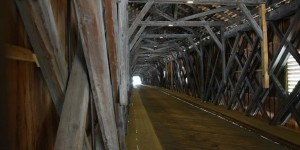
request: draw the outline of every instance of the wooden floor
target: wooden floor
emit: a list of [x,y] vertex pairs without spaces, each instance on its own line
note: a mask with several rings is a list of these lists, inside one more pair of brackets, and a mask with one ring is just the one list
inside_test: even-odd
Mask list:
[[[137,103],[137,97],[138,95],[138,100],[143,102],[130,108],[129,127],[127,138],[127,146],[128,150],[140,149],[141,150],[147,149],[155,150],[161,147],[166,150],[208,150],[213,149],[236,150],[270,150],[268,149],[277,150],[283,150],[287,148],[265,139],[257,134],[240,127],[202,110],[177,99],[155,88],[151,88],[144,86],[140,86],[134,89],[134,93],[133,104]],[[140,134],[139,136],[144,138],[148,137],[149,142],[134,143],[136,140],[137,133],[135,133],[135,125],[140,124],[145,124],[145,117],[138,118],[133,116],[138,114],[131,111],[134,109],[140,111],[145,108],[147,113],[143,115],[150,118],[148,126],[140,127],[139,130],[147,130],[145,135]],[[155,132],[150,136],[149,130]],[[154,142],[158,140],[160,142]]]

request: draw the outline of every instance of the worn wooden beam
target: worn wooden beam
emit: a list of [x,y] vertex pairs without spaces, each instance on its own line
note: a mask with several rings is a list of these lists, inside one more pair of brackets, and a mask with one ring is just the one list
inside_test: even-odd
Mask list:
[[[137,42],[139,38],[144,31],[147,26],[146,25],[142,25],[144,26],[141,26],[137,33],[135,35],[133,39],[130,43],[129,48],[131,50],[136,42]],[[146,18],[146,21],[148,21],[152,18],[150,16]]]
[[94,100],[98,119],[100,126],[105,148],[110,149],[119,150],[119,144],[116,124],[114,108],[113,103],[113,95],[112,91],[111,78],[109,70],[108,58],[105,35],[104,26],[102,1],[86,0],[75,0],[74,3],[78,26],[80,31],[84,54],[87,65]]
[[57,133],[55,145],[55,150],[81,150],[84,142],[85,130],[86,119],[88,107],[89,95],[89,85],[88,80],[83,61],[82,55],[78,57],[78,53],[74,60],[66,92],[61,116]]
[[50,1],[45,0],[45,1],[17,0],[16,1],[17,7],[20,13],[22,19],[31,44],[39,62],[41,70],[45,80],[57,112],[60,114],[62,109],[64,92],[66,84],[67,78],[67,66],[64,55],[64,51],[60,42],[51,6]]
[[36,55],[29,49],[23,47],[12,45],[5,45],[5,57],[10,59],[24,61],[37,63],[36,64],[39,68],[39,65]]
[[119,82],[118,75],[118,69],[117,50],[117,32],[118,28],[116,28],[118,24],[117,19],[117,11],[116,13],[117,8],[116,4],[114,0],[105,0],[103,4],[104,4],[105,12],[105,23],[107,39],[109,40],[106,40],[107,44],[110,68],[112,80],[113,89],[114,101],[117,102],[116,98],[118,94],[118,80]]
[[222,44],[216,35],[212,30],[210,26],[206,25],[204,26],[206,30],[207,30],[209,34],[216,44],[221,51],[223,46],[222,45]]
[[130,38],[133,33],[142,20],[153,4],[153,0],[149,0],[145,5],[141,11],[137,16],[135,20],[133,22],[128,31],[128,37]]
[[174,21],[175,21],[175,19],[169,15],[165,13],[158,9],[156,9],[155,8],[154,13],[156,13],[161,16],[167,19],[167,20]]
[[227,10],[235,8],[235,6],[225,6],[221,7],[218,8],[214,9],[213,9],[199,13],[188,16],[187,16],[183,18],[178,19],[178,21],[185,21],[197,18],[199,18],[209,15],[213,14]]
[[[117,4],[116,0],[105,0],[104,2],[105,16],[105,23],[107,39],[109,61],[112,80],[113,94],[113,98],[115,103],[114,106],[115,111],[117,128],[118,132],[118,138],[120,146],[120,149],[124,149],[126,148],[125,137],[125,129],[126,123],[125,118],[126,116],[122,108],[123,107],[117,104],[120,102],[119,95],[120,95],[119,91],[120,77],[119,57],[118,59],[119,52],[124,47],[119,47],[118,42],[119,42],[118,37],[118,15]],[[100,139],[95,139],[98,140]]]
[[262,31],[263,37],[261,41],[261,47],[262,69],[262,73],[263,79],[262,84],[263,88],[269,88],[269,82],[268,65],[268,36],[267,31],[266,14],[266,5],[264,4],[260,4],[260,23]]
[[[129,33],[128,26],[128,13],[127,8],[128,4],[127,0],[124,0],[119,3],[118,4],[118,8],[119,28],[119,53],[119,57],[120,77],[120,85],[119,89],[120,93],[120,104],[123,105],[127,105],[128,103],[128,98],[129,80],[129,56],[130,52],[129,47],[129,40],[130,36],[128,36],[128,31]],[[143,18],[142,13],[139,18],[142,19]],[[148,3],[147,7],[151,7],[149,5],[152,3]],[[139,41],[134,45],[139,45]],[[146,13],[146,10],[144,10],[143,13]],[[139,19],[135,22],[139,22]]]
[[195,37],[199,37],[199,35],[189,34],[145,34],[140,37],[145,38],[182,38]]
[[261,29],[257,22],[256,21],[253,17],[252,15],[248,9],[245,4],[241,3],[240,2],[239,6],[242,11],[248,20],[249,20],[250,24],[254,30],[261,39],[263,38],[263,34]]
[[178,17],[178,6],[179,5],[175,4],[174,12],[174,16],[173,16],[176,21]]
[[141,36],[138,40],[133,46],[130,50],[130,53],[135,53],[136,50],[140,47],[140,43],[141,43],[143,39]]
[[192,26],[196,27],[208,25],[209,26],[222,26],[226,25],[222,22],[216,21],[211,22],[205,21],[142,21],[141,20],[140,25],[155,26]]
[[[232,5],[236,5],[238,3],[243,3],[247,5],[254,5],[267,2],[265,1],[267,0],[193,0],[193,4],[221,4]],[[187,2],[187,0],[154,0],[155,3],[162,3],[179,4],[186,4]],[[130,3],[144,3],[148,2],[148,0],[129,0]]]
[[224,32],[225,32],[225,28],[222,27],[220,31],[221,33],[221,43],[222,47],[221,47],[222,63],[222,80],[225,84],[226,82],[227,77],[226,74],[226,46]]

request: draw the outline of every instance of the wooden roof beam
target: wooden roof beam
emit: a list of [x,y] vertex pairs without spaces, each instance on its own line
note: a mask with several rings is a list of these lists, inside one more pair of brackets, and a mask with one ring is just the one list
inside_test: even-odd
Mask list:
[[222,49],[222,44],[216,35],[209,26],[206,25],[205,27],[209,34],[216,44],[221,51]]
[[224,6],[222,7],[221,7],[207,11],[202,12],[197,14],[194,14],[183,18],[177,19],[180,21],[185,21],[193,19],[202,17],[213,14],[224,11],[237,7],[235,6]]
[[263,34],[261,29],[257,22],[256,21],[253,17],[251,13],[248,9],[245,4],[239,4],[239,6],[244,14],[248,20],[249,20],[250,24],[254,30],[261,39],[263,38]]
[[[193,4],[217,4],[232,5],[236,5],[238,3],[243,3],[247,5],[255,5],[263,3],[266,3],[266,0],[193,0]],[[178,4],[186,4],[188,0],[153,0],[155,4],[156,3],[161,3]],[[149,1],[150,0],[129,0],[129,3],[145,3]]]
[[136,18],[130,27],[128,31],[128,37],[130,38],[135,30],[142,20],[153,4],[153,1],[151,0],[147,2],[141,11],[137,16]]
[[214,21],[210,22],[206,21],[142,21],[141,20],[140,25],[155,26],[192,26],[196,27],[208,25],[209,26],[224,26],[225,24],[224,22]]
[[[138,31],[135,35],[132,41],[130,42],[129,47],[130,51],[132,49],[134,45],[138,40],[141,35],[144,31],[147,26],[146,25],[142,25]],[[146,18],[146,21],[150,21],[151,19],[151,17],[150,16]]]
[[190,34],[145,34],[140,37],[142,38],[181,38],[194,37],[198,37],[198,35]]

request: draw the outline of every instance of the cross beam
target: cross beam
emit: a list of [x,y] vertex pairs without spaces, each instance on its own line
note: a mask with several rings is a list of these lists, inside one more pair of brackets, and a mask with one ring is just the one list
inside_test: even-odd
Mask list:
[[196,27],[208,25],[209,26],[224,26],[225,24],[225,23],[217,21],[210,22],[206,21],[142,21],[141,20],[140,25],[153,26],[194,26]]
[[140,36],[143,38],[183,38],[194,37],[198,37],[198,35],[190,34],[147,34]]
[[[232,5],[236,5],[238,3],[245,3],[247,5],[254,5],[264,3],[267,1],[265,0],[194,0],[193,3],[194,4],[221,4]],[[156,3],[163,3],[180,4],[186,4],[187,2],[187,0],[153,0],[155,4]],[[129,0],[129,3],[145,3],[149,1],[150,0]]]

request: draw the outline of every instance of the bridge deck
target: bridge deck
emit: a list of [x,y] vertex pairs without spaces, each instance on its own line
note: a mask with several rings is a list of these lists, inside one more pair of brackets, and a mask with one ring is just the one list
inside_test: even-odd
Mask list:
[[129,120],[129,125],[127,137],[127,148],[130,150],[138,149],[145,150],[161,149],[162,148],[168,150],[182,150],[203,149],[207,150],[212,149],[238,150],[242,149],[247,150],[266,150],[264,149],[280,150],[287,149],[286,147],[266,139],[258,134],[241,127],[203,110],[198,107],[193,106],[186,103],[182,100],[157,89],[144,86],[140,86],[133,90],[133,106],[130,107]]

